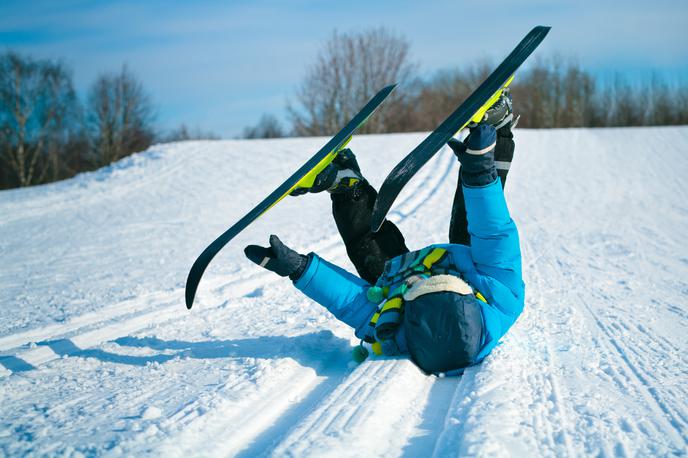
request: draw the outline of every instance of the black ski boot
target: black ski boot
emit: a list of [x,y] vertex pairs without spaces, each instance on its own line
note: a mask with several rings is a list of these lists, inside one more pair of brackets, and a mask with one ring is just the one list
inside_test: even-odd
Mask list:
[[509,88],[505,88],[500,97],[487,111],[480,122],[476,124],[474,123],[469,124],[469,128],[474,128],[479,125],[488,124],[494,126],[497,132],[497,142],[495,152],[495,164],[503,187],[505,184],[506,178],[513,158],[514,150],[514,146],[512,130],[517,125],[520,115],[514,115],[513,110],[512,97]]
[[347,148],[339,152],[333,161],[321,172],[316,177],[314,184],[309,188],[298,188],[291,192],[291,196],[297,196],[309,193],[315,193],[327,191],[333,194],[344,193],[356,187],[360,182],[364,181],[354,154],[351,150]]
[[481,124],[489,124],[495,127],[495,129],[499,131],[502,127],[514,128],[518,122],[519,116],[515,116],[514,117],[510,90],[507,86],[503,91],[499,98],[486,112],[482,119],[479,123],[469,123],[468,127],[471,128]]

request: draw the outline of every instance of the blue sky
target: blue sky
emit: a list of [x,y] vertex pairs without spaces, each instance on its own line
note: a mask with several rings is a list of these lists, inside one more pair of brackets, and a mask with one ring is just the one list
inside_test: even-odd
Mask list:
[[158,108],[158,122],[162,129],[185,123],[229,137],[238,135],[244,126],[255,123],[264,111],[284,118],[285,108],[319,49],[335,28],[341,31],[354,31],[381,25],[405,36],[411,42],[413,60],[418,63],[422,75],[430,75],[436,70],[486,58],[495,60],[505,55],[534,24],[550,25],[554,28],[537,54],[545,57],[556,53],[575,58],[587,69],[606,76],[618,72],[636,80],[655,71],[671,81],[688,81],[688,0],[622,1],[491,0],[487,2],[386,0],[308,1],[97,1],[69,0],[56,1],[4,0],[0,3],[0,50],[11,49],[42,58],[61,58],[72,68],[76,89],[83,95],[100,72],[118,70],[124,62],[144,83]]

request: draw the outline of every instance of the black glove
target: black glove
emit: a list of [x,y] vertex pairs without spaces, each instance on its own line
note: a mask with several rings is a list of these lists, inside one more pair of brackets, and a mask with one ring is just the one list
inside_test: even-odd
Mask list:
[[486,124],[481,124],[471,130],[466,140],[462,142],[455,138],[450,139],[448,143],[461,163],[461,176],[463,183],[469,186],[476,187],[485,186],[492,183],[497,177],[497,173],[494,162],[494,152],[496,141],[496,133],[494,127]]
[[308,263],[308,257],[300,254],[284,245],[276,235],[271,235],[269,239],[270,247],[263,247],[256,245],[250,245],[245,248],[244,252],[248,259],[255,263],[284,277],[289,276],[290,279],[294,281],[298,280],[305,270]]

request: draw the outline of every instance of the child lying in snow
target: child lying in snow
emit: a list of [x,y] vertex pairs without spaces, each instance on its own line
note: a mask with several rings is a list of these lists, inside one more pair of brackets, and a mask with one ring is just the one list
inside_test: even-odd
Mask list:
[[289,276],[299,290],[325,307],[339,319],[354,328],[357,337],[370,344],[377,354],[394,355],[407,354],[426,373],[455,373],[484,359],[516,320],[524,307],[524,285],[521,272],[521,258],[517,229],[509,214],[503,193],[503,189],[514,150],[512,128],[515,124],[509,94],[505,93],[478,125],[472,126],[465,142],[455,138],[448,143],[462,164],[453,204],[448,243],[433,245],[410,253],[399,229],[387,219],[376,234],[370,231],[372,209],[378,194],[363,177],[354,155],[350,150],[343,150],[328,167],[319,174],[313,187],[294,191],[295,195],[326,190],[331,193],[333,215],[350,257],[359,274],[360,278],[324,260],[314,253],[302,255],[285,246],[276,235],[270,236],[270,247],[248,246],[244,251],[250,260],[283,276]]

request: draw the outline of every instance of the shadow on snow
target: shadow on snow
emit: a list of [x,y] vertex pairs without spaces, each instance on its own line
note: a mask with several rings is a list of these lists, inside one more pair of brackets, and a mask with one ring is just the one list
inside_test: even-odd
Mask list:
[[[195,342],[176,340],[165,340],[154,337],[121,337],[112,341],[122,347],[148,348],[166,353],[150,355],[129,355],[97,349],[81,349],[69,339],[61,339],[39,342],[39,346],[46,346],[60,356],[93,358],[106,362],[139,366],[145,366],[152,363],[161,363],[180,358],[204,359],[227,358],[249,358],[268,359],[291,358],[306,367],[311,367],[317,371],[322,367],[322,360],[333,358],[348,361],[350,353],[350,344],[348,340],[334,336],[329,330],[294,336],[264,336],[253,338],[230,340],[219,340]],[[14,355],[0,356],[0,364],[13,372],[24,372],[34,370],[34,366]]]

